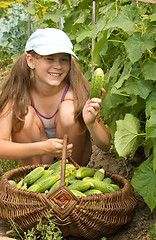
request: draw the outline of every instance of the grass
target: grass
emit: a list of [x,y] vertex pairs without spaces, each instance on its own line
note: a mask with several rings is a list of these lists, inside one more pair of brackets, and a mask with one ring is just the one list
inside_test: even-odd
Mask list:
[[12,169],[14,169],[21,166],[19,162],[16,160],[6,160],[0,159],[0,180],[2,176],[2,175],[6,172]]

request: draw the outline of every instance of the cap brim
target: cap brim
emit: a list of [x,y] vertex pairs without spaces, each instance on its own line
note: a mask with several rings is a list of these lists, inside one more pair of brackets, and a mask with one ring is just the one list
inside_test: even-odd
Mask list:
[[61,46],[57,47],[55,45],[55,48],[54,48],[50,46],[51,47],[45,46],[47,47],[44,47],[40,48],[42,47],[36,48],[33,49],[33,50],[40,55],[49,55],[59,53],[67,53],[71,55],[77,59],[78,61],[79,59],[72,50],[68,48],[67,50],[65,47],[59,47]]

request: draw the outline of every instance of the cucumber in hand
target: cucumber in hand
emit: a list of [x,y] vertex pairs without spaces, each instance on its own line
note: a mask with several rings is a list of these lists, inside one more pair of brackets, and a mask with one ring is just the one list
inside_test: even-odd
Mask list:
[[91,82],[90,97],[91,98],[100,98],[101,96],[101,88],[103,88],[104,82],[104,73],[102,69],[101,68],[97,68],[94,72]]

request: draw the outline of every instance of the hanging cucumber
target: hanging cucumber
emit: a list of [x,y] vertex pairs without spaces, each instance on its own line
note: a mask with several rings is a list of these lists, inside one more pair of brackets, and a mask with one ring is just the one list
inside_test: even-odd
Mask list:
[[97,68],[94,72],[91,82],[90,97],[91,98],[100,98],[101,96],[101,88],[105,87],[103,86],[104,84],[104,73],[102,69],[101,68]]

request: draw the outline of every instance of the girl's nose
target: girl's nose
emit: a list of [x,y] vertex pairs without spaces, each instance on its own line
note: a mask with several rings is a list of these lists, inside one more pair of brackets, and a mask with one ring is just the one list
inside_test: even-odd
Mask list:
[[58,69],[62,68],[61,61],[58,59],[57,58],[54,62],[54,68],[58,68]]

